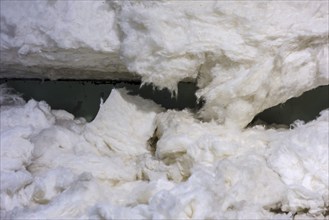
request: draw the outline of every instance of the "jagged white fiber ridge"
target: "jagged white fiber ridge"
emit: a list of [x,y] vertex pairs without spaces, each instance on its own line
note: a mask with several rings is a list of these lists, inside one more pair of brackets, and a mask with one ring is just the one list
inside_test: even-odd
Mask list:
[[17,96],[8,93],[8,89],[3,84],[0,88],[1,131],[1,219],[73,219],[210,219],[301,219],[305,218],[322,219],[329,206],[328,134],[329,110],[324,110],[317,119],[305,124],[298,121],[289,129],[269,129],[259,126],[242,130],[235,127],[226,127],[213,122],[200,122],[188,111],[165,110],[150,101],[137,97],[129,96],[125,90],[114,90],[101,108],[95,120],[89,123],[82,119],[76,119],[68,112],[61,110],[53,110],[44,102],[29,101],[25,103]]

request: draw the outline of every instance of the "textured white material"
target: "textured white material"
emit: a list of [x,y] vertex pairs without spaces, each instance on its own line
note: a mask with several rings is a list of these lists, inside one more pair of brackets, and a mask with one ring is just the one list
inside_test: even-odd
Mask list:
[[329,110],[324,110],[319,118],[306,124],[297,121],[290,129],[266,129],[261,126],[241,130],[237,128],[219,125],[213,122],[206,123],[198,121],[189,111],[165,111],[151,102],[138,97],[131,97],[123,90],[114,90],[100,109],[99,113],[93,122],[87,123],[82,119],[74,119],[72,115],[62,110],[51,110],[45,102],[37,102],[33,100],[23,103],[19,97],[8,94],[8,89],[2,85],[1,90],[1,219],[38,219],[42,218],[53,219],[67,218],[89,219],[188,219],[275,219],[310,218],[322,218],[329,205],[329,174],[328,136]]
[[[224,1],[161,1],[88,1],[81,2],[71,1],[1,1],[1,60],[5,70],[22,71],[22,66],[28,66],[32,72],[38,68],[48,68],[44,75],[51,78],[65,77],[70,78],[75,77],[106,78],[106,73],[109,78],[129,78],[135,75],[123,75],[128,70],[138,74],[144,83],[152,83],[161,88],[166,87],[175,91],[178,82],[184,79],[195,80],[200,88],[196,95],[207,101],[199,116],[206,120],[214,119],[221,123],[243,127],[247,125],[255,115],[265,109],[286,101],[320,85],[328,84],[328,1],[281,1],[277,2],[251,1],[228,2]],[[4,72],[3,76],[10,76],[11,72]],[[101,71],[101,75],[94,71]]]
[[[52,48],[74,49],[83,47],[92,49],[96,51],[104,51],[111,52],[116,51],[119,45],[119,41],[115,34],[113,22],[114,13],[109,10],[103,2],[82,2],[78,3],[74,1],[56,2],[58,1],[44,1],[37,3],[33,1],[5,1],[1,3],[1,15],[4,19],[2,21],[4,25],[3,36],[2,47],[10,47],[19,48],[19,54],[23,55],[36,50],[39,45],[39,48],[45,47]],[[107,27],[100,21],[107,20]],[[7,35],[8,39],[4,37]]]
[[[147,140],[153,135],[155,128],[155,118],[157,113],[161,111],[161,108],[155,104],[138,97],[131,97],[118,92],[117,90],[113,90],[110,95],[105,104],[102,104],[97,116],[86,128],[85,135],[87,140],[96,146],[99,150],[104,149],[105,153],[106,151],[120,152],[124,154],[130,154],[135,155],[142,154],[147,152]],[[118,129],[111,129],[115,127]]]
[[183,1],[168,1],[155,4],[155,2],[129,5],[121,1],[122,9],[119,15],[121,28],[125,35],[121,45],[122,54],[129,70],[139,72],[144,82],[151,82],[161,87],[176,88],[177,82],[187,77],[196,78],[200,89],[197,93],[197,97],[203,97],[206,101],[205,106],[201,112],[201,116],[206,120],[215,119],[222,123],[230,124],[234,123],[242,127],[248,124],[256,114],[267,108],[285,101],[317,86],[328,84],[328,2],[278,2],[240,1],[236,2],[216,1],[194,1],[187,3]]
[[[15,65],[7,67],[9,72],[1,74],[9,76],[15,73],[16,68],[20,67],[32,67],[36,69],[49,68],[53,69],[54,73],[44,72],[38,77],[63,78],[70,78],[75,75],[78,78],[84,78],[80,74],[89,75],[96,71],[107,72],[121,72],[125,69],[120,61],[118,52],[120,44],[118,33],[115,22],[115,15],[114,11],[110,9],[108,5],[101,1],[58,1],[54,0],[44,1],[17,1],[1,1],[1,61],[5,68],[9,65]],[[66,69],[67,76],[60,72],[56,72],[56,69],[62,69]],[[73,71],[77,69],[80,70],[79,75]]]
[[[29,101],[25,103],[20,97],[11,95],[6,87],[0,86],[1,178],[1,219],[60,219],[178,219],[323,219],[329,208],[328,132],[329,110],[324,110],[317,119],[306,124],[297,122],[288,129],[266,129],[260,126],[242,129],[261,111],[318,86],[328,84],[328,1],[235,1],[107,1],[51,1],[1,1],[1,53],[2,77],[15,73],[8,71],[30,67],[31,71],[39,68],[42,74],[51,77],[79,74],[93,78],[93,70],[110,74],[117,71],[119,75],[126,70],[137,73],[145,83],[176,90],[178,82],[184,79],[195,80],[199,88],[196,95],[206,101],[204,107],[195,115],[187,111],[167,111],[139,97],[130,97],[124,90],[113,90],[94,121],[89,123],[61,110],[53,110],[44,102]],[[54,72],[42,72],[43,68],[52,68]],[[63,68],[70,71],[60,73]]]

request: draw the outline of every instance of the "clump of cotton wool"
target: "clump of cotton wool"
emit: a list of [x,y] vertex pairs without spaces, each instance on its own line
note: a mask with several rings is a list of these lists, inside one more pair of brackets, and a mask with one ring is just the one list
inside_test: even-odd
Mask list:
[[141,2],[134,4],[124,2],[118,2],[120,9],[117,15],[119,19],[119,25],[124,35],[121,45],[122,56],[129,70],[139,74],[144,82],[152,83],[160,87],[164,87],[175,90],[179,81],[194,78],[199,88],[197,96],[205,100],[205,105],[199,113],[205,121],[214,119],[223,124],[242,127],[246,126],[256,114],[268,108],[300,95],[304,92],[329,83],[328,76],[328,2],[256,2],[252,1],[242,2],[202,1],[193,1],[188,4],[178,1],[162,1],[157,3]]
[[[20,219],[42,218],[145,219],[191,218],[198,219],[219,219],[223,218],[246,219],[270,219],[323,218],[328,208],[328,118],[329,110],[324,110],[317,119],[305,124],[299,123],[294,129],[268,129],[258,126],[242,130],[236,127],[228,127],[212,122],[201,122],[191,113],[187,111],[166,110],[152,102],[139,97],[129,96],[125,90],[113,90],[106,102],[102,104],[99,112],[94,121],[87,123],[82,119],[76,119],[69,113],[62,110],[53,110],[44,102],[38,102],[31,100],[26,103],[1,105],[1,162],[5,161],[6,166],[1,166],[1,218]],[[158,139],[149,146],[152,138]]]

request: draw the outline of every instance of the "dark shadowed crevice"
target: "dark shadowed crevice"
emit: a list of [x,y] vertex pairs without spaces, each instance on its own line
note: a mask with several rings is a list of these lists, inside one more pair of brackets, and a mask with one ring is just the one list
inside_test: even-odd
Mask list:
[[269,108],[255,116],[254,120],[248,125],[251,126],[257,124],[262,124],[269,125],[273,124],[282,125],[286,125],[288,126],[297,120],[301,120],[305,122],[305,123],[313,120],[317,118],[322,110],[329,108],[329,85],[321,86],[312,90],[305,92],[301,96],[289,99],[285,103]]
[[147,144],[148,142],[148,149],[151,153],[152,156],[155,156],[156,149],[157,143],[159,139],[158,135],[157,134],[157,130],[156,128],[152,136],[152,137],[149,138]]

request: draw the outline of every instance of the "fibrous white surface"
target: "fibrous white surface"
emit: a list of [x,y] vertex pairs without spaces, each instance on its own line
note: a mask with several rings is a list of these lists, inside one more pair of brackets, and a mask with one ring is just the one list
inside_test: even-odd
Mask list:
[[16,219],[64,218],[121,219],[269,219],[323,218],[329,204],[328,193],[328,152],[328,110],[324,110],[317,119],[306,124],[297,121],[291,129],[269,129],[259,126],[242,130],[235,127],[226,127],[213,122],[200,122],[188,111],[165,110],[150,101],[137,97],[128,96],[126,90],[114,90],[100,109],[99,113],[93,122],[87,123],[82,119],[76,119],[69,113],[62,110],[53,110],[44,102],[29,101],[25,104],[19,97],[8,94],[8,88],[1,86],[1,218]]
[[[3,1],[1,5],[1,62],[6,67],[16,69],[23,65],[31,68],[46,67],[45,75],[52,78],[79,78],[83,77],[96,78],[121,78],[135,78],[123,73],[129,71],[138,74],[144,83],[152,83],[157,86],[175,90],[179,81],[188,79],[197,82],[199,89],[197,96],[206,100],[204,108],[199,113],[206,120],[214,119],[221,123],[243,127],[247,125],[255,115],[265,109],[283,102],[290,98],[298,96],[304,92],[319,86],[328,84],[328,1],[291,2],[241,1],[234,2],[218,1],[123,1],[86,1],[82,3],[73,1],[45,1],[41,3],[33,1]],[[2,73],[10,78],[10,72]],[[94,73],[100,71],[101,75]]]
[[143,82],[175,90],[180,80],[195,81],[199,87],[196,95],[206,101],[204,107],[195,115],[187,111],[166,110],[149,101],[129,96],[125,90],[113,90],[109,98],[103,103],[95,120],[89,123],[61,110],[52,110],[46,103],[31,100],[26,103],[20,97],[11,95],[6,87],[0,87],[1,177],[1,218],[38,219],[42,218],[143,219],[173,219],[177,218],[212,219],[283,219],[324,218],[329,208],[328,110],[324,110],[317,119],[306,124],[297,121],[290,129],[266,129],[261,126],[244,128],[259,112],[319,86],[328,84],[328,1],[269,1],[190,1],[82,1],[1,1],[1,77],[17,76],[17,71],[25,73],[24,68],[55,78],[99,77],[96,72],[105,73],[110,78],[133,78],[122,74],[127,70],[138,75]]
[[187,77],[197,79],[197,83],[200,89],[197,93],[197,97],[202,97],[207,101],[200,115],[206,120],[217,119],[220,123],[246,125],[252,120],[254,115],[269,107],[283,102],[292,97],[299,96],[303,92],[328,83],[328,2],[265,2],[253,1],[247,2],[205,1],[194,1],[187,3],[183,1],[170,1],[156,4],[152,3],[144,3],[129,5],[122,3],[122,10],[119,15],[121,28],[125,35],[121,45],[123,57],[129,70],[138,72],[144,81],[153,83],[161,87],[175,88],[177,82]]
[[[44,1],[17,1],[1,1],[1,61],[3,68],[2,75],[8,77],[12,75],[15,77],[43,77],[55,79],[60,78],[88,78],[88,74],[92,78],[103,78],[107,74],[109,78],[119,78],[115,72],[121,73],[124,79],[123,72],[128,72],[120,60],[118,52],[120,45],[114,11],[110,9],[108,5],[101,1],[85,1],[81,2],[73,1],[58,1],[54,0]],[[24,68],[31,70],[30,76],[25,74]]]

